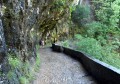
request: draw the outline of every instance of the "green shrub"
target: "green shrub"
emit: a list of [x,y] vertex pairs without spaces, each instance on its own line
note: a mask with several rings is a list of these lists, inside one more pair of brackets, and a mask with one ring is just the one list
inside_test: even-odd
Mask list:
[[107,44],[107,40],[101,35],[100,34],[97,38],[97,39],[103,47],[105,45]]
[[69,41],[67,40],[63,42],[62,41],[62,45],[65,47],[69,47]]
[[[119,50],[120,42],[118,38],[117,37],[112,39],[113,40],[108,40],[104,38],[106,37],[104,37],[101,35],[100,34],[97,38],[91,37],[87,37],[87,36],[85,37],[79,34],[76,34],[73,41],[72,41],[72,48],[79,50],[87,54],[93,58],[95,58],[106,63],[111,65],[117,68],[120,68],[120,55],[119,51],[116,50]],[[71,41],[70,40],[66,40],[68,41],[63,42],[63,46],[70,45],[71,43]]]
[[31,65],[29,61],[24,62],[22,61],[18,58],[12,54],[8,54],[8,61],[11,68],[11,70],[7,73],[7,77],[9,81],[10,80],[13,84],[15,81],[22,83],[20,84],[30,84],[28,83],[34,80],[34,75],[35,71],[39,69],[40,61],[39,55],[38,52],[39,47],[37,45],[37,56],[35,64],[33,64]]
[[22,62],[17,58],[14,58],[10,56],[8,60],[10,65],[12,69],[19,68],[22,66]]
[[75,36],[75,40],[79,40],[83,39],[83,36],[79,35],[81,34],[76,34]]
[[99,35],[103,35],[101,36],[105,37],[107,32],[108,27],[105,25],[99,22],[94,21],[91,23],[86,24],[87,30],[87,32],[86,32],[89,37],[97,38]]
[[77,49],[82,51],[90,55],[91,56],[95,56],[95,58],[100,59],[102,58],[102,53],[101,52],[102,48],[98,41],[93,38],[91,38],[87,37],[87,38],[82,39],[78,42],[75,44],[78,46]]
[[75,9],[75,10],[72,11],[71,16],[72,21],[79,26],[84,26],[84,25],[87,21],[89,17],[90,13],[90,8],[88,6],[84,5],[77,5]]
[[14,71],[10,70],[12,71],[9,71],[7,75],[8,79],[10,79],[10,81],[13,77],[14,79],[16,75]]
[[[41,47],[37,47],[37,55],[35,64],[34,69],[36,71],[38,71],[40,66],[40,57],[39,48]],[[38,44],[38,46],[39,46],[39,45]]]
[[113,50],[116,48],[112,45],[109,44],[107,45],[101,48],[103,49],[101,51],[103,56],[102,61],[114,66],[115,67],[120,68],[120,54]]
[[29,80],[25,77],[23,76],[19,78],[20,84],[29,84]]
[[37,56],[35,64],[34,69],[36,72],[39,71],[40,63],[40,57],[39,52],[37,52]]

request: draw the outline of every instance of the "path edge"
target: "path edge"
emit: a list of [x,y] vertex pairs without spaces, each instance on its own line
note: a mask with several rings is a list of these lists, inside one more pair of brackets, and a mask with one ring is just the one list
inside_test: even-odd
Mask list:
[[74,50],[70,48],[67,48],[57,44],[52,44],[52,47],[51,47],[53,51],[60,52],[62,52],[67,55],[77,60],[82,63],[84,68],[88,71],[88,73],[92,75],[94,79],[95,78],[100,84],[120,84],[120,70],[110,65],[96,59],[91,58],[89,55],[87,55],[84,53],[80,51]]

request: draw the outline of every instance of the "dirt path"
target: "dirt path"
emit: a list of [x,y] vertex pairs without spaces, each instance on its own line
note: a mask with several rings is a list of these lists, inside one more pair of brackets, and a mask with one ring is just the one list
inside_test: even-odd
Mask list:
[[94,79],[89,76],[85,71],[80,63],[73,59],[65,55],[65,54],[53,52],[50,48],[46,48],[44,49],[40,49],[40,50],[41,65],[39,73],[37,74],[37,78],[34,82],[34,84],[97,84],[94,80]]

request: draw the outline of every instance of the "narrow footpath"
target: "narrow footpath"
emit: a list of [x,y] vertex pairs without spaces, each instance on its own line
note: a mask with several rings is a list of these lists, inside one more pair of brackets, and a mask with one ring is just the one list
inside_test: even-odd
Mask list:
[[97,84],[93,78],[89,75],[88,74],[84,69],[85,68],[83,68],[81,63],[77,61],[62,53],[53,52],[50,48],[42,48],[44,49],[40,49],[40,59],[41,63],[39,72],[37,74],[36,81],[35,79],[34,84]]

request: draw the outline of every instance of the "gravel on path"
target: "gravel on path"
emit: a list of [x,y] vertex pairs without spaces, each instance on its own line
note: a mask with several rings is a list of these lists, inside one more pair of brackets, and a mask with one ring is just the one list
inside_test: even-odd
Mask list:
[[53,52],[50,48],[43,48],[45,49],[40,49],[40,59],[41,63],[39,73],[38,71],[36,79],[33,84],[97,84],[95,80],[89,75],[88,74],[84,69],[85,68],[83,68],[81,63],[77,61],[62,53]]

